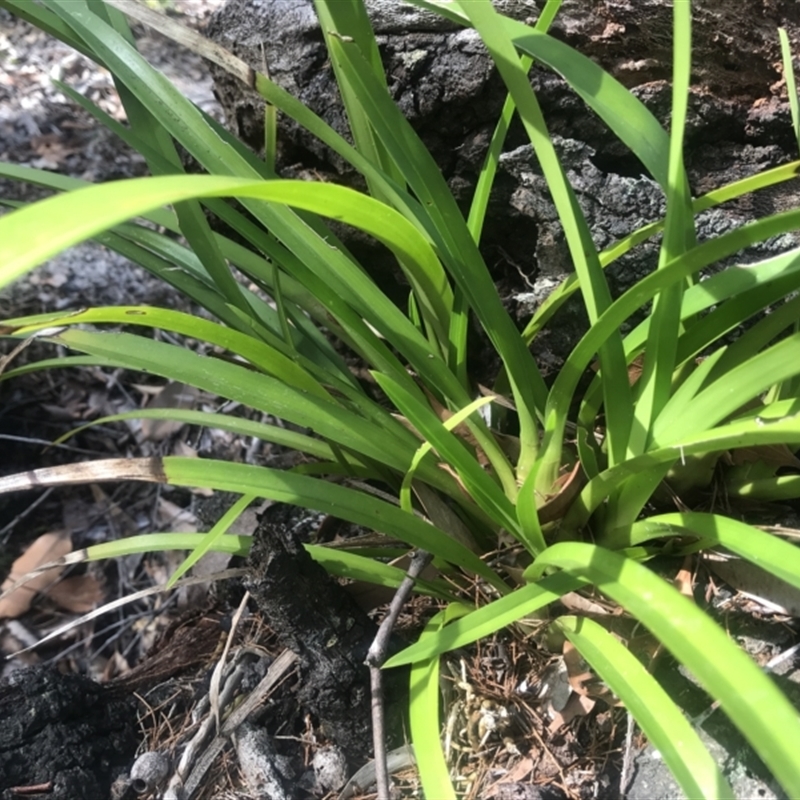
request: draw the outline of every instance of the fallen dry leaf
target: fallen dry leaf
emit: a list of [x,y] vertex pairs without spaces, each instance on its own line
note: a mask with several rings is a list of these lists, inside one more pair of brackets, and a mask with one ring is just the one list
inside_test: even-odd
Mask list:
[[[72,549],[71,537],[66,529],[46,533],[37,538],[13,564],[9,575],[0,588],[4,592],[28,574],[42,565],[68,554]],[[37,592],[43,591],[51,587],[61,574],[63,567],[56,567],[35,576],[27,583],[0,600],[0,618],[17,618],[28,610]]]
[[521,759],[501,778],[486,789],[484,796],[488,800],[497,796],[501,786],[518,783],[526,779],[533,770],[535,765],[532,759],[526,756]]
[[775,469],[782,467],[788,467],[796,469],[800,468],[800,460],[786,444],[775,444],[738,448],[730,451],[730,461],[735,466],[752,463],[762,462]]
[[175,441],[172,451],[172,455],[190,458],[198,458],[198,451],[182,440]]
[[567,667],[563,658],[558,658],[545,669],[540,679],[540,687],[538,693],[538,699],[552,711],[557,713],[567,705],[572,692],[569,682]]
[[683,564],[673,581],[673,583],[680,593],[693,601],[694,600],[693,583],[692,560],[692,556],[686,556]]
[[596,602],[581,595],[576,592],[568,592],[561,597],[561,602],[569,611],[582,613],[580,614],[603,616],[609,613],[605,607]]
[[99,582],[91,575],[85,574],[68,577],[56,583],[48,589],[47,594],[48,599],[54,602],[62,608],[74,614],[86,614],[98,606],[105,598]]
[[[195,404],[200,392],[194,387],[178,382],[169,382],[148,405],[149,409],[161,408],[166,409],[191,409]],[[152,441],[161,441],[180,431],[184,423],[176,420],[166,419],[142,419],[141,424],[142,435],[146,439]]]
[[41,662],[40,656],[36,653],[24,649],[36,644],[38,640],[19,622],[15,620],[7,620],[0,629],[0,653],[7,658],[13,656],[16,663],[28,666],[32,666]]
[[609,688],[600,680],[586,663],[577,648],[570,641],[565,641],[563,648],[563,658],[567,671],[568,681],[573,693],[583,696],[602,699],[612,705],[614,701]]
[[199,527],[199,522],[197,518],[189,509],[183,508],[160,496],[157,503],[156,514],[156,519],[159,525],[173,532],[184,533],[194,533],[198,531]]
[[119,678],[128,674],[132,671],[128,662],[119,652],[115,650],[104,666],[102,677],[102,682],[105,683],[116,678]]
[[561,711],[557,712],[553,715],[552,720],[548,727],[548,731],[552,734],[568,723],[577,716],[584,716],[589,714],[595,706],[596,701],[588,696],[572,693],[567,704]]
[[538,507],[539,523],[543,524],[554,521],[563,517],[574,499],[586,483],[586,478],[581,466],[580,462],[576,462],[569,472],[564,472],[557,479],[553,487],[554,492],[546,498],[544,503]]

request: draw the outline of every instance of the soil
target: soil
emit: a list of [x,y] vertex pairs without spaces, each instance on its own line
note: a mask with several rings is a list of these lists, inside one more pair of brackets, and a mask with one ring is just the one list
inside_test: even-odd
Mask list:
[[[386,601],[333,581],[304,555],[303,542],[358,534],[332,519],[274,505],[240,523],[256,540],[248,565],[208,560],[194,571],[234,570],[228,580],[149,595],[42,643],[41,638],[83,614],[75,600],[78,586],[89,592],[89,606],[163,586],[181,558],[159,552],[65,572],[58,580],[74,580],[67,602],[45,585],[27,611],[0,624],[0,648],[7,657],[33,642],[35,649],[6,660],[0,694],[0,797],[94,798],[169,797],[194,786],[196,798],[332,797],[370,758],[369,689],[363,659]],[[677,797],[668,777],[642,741],[625,746],[625,713],[601,699],[565,707],[563,657],[506,633],[442,660],[448,695],[445,711],[454,731],[453,759],[464,797],[506,800],[620,797],[624,755],[637,758],[627,797]],[[87,420],[136,407],[162,389],[145,376],[109,369],[28,375],[0,387],[0,469],[7,473],[84,457],[193,453],[280,466],[292,464],[293,454],[201,429],[106,426],[80,434],[65,449],[42,452],[42,444]],[[54,40],[0,10],[0,159],[97,182],[145,174],[143,160],[115,139],[50,83],[57,76],[116,116],[122,114],[108,75]],[[207,530],[230,500],[163,488],[99,487],[24,496],[0,503],[0,578],[5,578],[12,560],[40,535],[57,533],[75,548],[149,530]],[[86,244],[61,255],[0,296],[0,317],[87,305],[145,303],[184,307],[184,301],[135,265],[97,245]],[[792,617],[768,612],[724,587],[713,601],[703,595],[713,581],[701,569],[697,597],[767,661],[789,650],[797,639]],[[218,115],[207,68],[200,60],[150,31],[137,30],[143,52],[207,112]],[[781,797],[725,725],[706,726],[721,755],[742,772],[741,796]],[[407,727],[398,706],[390,706],[390,746],[396,748],[395,797],[422,796],[416,774],[403,746]],[[672,692],[695,714],[707,708],[709,699],[665,658],[659,665]],[[168,11],[200,29],[221,0],[169,0]],[[438,607],[422,598],[411,601],[396,635],[411,640]],[[29,201],[44,191],[0,178],[0,198]],[[368,797],[369,779],[359,773],[343,796]],[[786,686],[796,686],[795,659],[787,658],[781,668]],[[213,408],[217,398],[196,397],[199,407]],[[402,694],[405,676],[400,675],[389,696]],[[681,565],[666,564],[664,574],[674,577]]]

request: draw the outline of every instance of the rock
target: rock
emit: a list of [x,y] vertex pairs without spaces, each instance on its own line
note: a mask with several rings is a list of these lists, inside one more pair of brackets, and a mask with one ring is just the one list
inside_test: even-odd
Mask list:
[[[787,800],[786,795],[743,735],[719,708],[708,715],[713,699],[702,690],[694,676],[685,668],[668,657],[660,660],[653,673],[669,695],[694,723],[695,730],[729,783],[736,798],[759,798],[763,800]],[[634,756],[632,777],[625,793],[626,800],[683,800],[685,796],[656,749],[649,744]],[[724,622],[733,639],[737,641],[761,663],[766,663],[755,655],[756,650],[765,654],[785,652],[796,640],[790,627],[742,613],[737,613],[726,607]],[[773,673],[773,678],[796,708],[800,703],[800,691],[792,657],[782,664],[780,675]]]
[[[626,800],[685,800],[685,796],[674,779],[657,750],[648,745],[634,760],[634,774],[625,796]],[[722,765],[725,776],[733,789],[734,797],[741,798],[758,798],[762,800],[787,800],[786,795],[774,781],[770,781],[750,772],[737,757],[702,729],[698,729],[699,736],[717,763]]]
[[138,794],[142,794],[146,791],[153,791],[167,777],[170,766],[170,760],[166,752],[158,751],[147,751],[138,756],[131,768],[129,777],[133,788]]
[[[780,65],[778,25],[786,27],[796,52],[800,51],[800,5],[784,0],[695,0],[693,18],[693,82],[686,136],[686,164],[695,195],[798,157]],[[432,153],[463,208],[468,205],[505,91],[477,34],[393,0],[368,1],[392,96]],[[556,74],[535,66],[530,77],[598,247],[604,247],[664,213],[663,193],[638,162]],[[546,185],[522,129],[512,127],[495,185],[481,248],[510,312],[523,321],[571,270],[571,261]],[[229,0],[209,22],[208,34],[272,78],[344,134],[346,122],[311,0]],[[672,4],[666,0],[631,2],[566,0],[550,32],[595,60],[635,93],[664,124],[670,115]],[[288,119],[280,118],[278,169],[287,176],[317,176],[359,187],[364,183],[342,160]],[[757,216],[798,204],[800,191],[788,183],[699,215],[699,239],[723,233]],[[263,103],[258,95],[214,67],[216,90],[232,130],[257,151],[263,144]],[[580,303],[574,301],[556,330],[546,330],[533,345],[544,372],[556,370],[586,324]],[[655,267],[658,243],[648,243],[621,258],[609,271],[613,292],[618,294]],[[345,233],[345,242],[379,274],[392,274],[393,264],[383,250]],[[499,4],[502,11],[522,20],[535,19],[542,2],[508,0]],[[755,249],[746,258],[752,261],[794,245],[798,237],[789,235]]]
[[98,685],[86,677],[37,668],[16,671],[0,687],[0,757],[0,799],[5,800],[22,794],[18,787],[48,785],[46,796],[52,800],[106,800],[112,782],[131,760],[138,744],[136,707],[130,695]]
[[272,800],[290,800],[292,793],[289,789],[290,783],[291,769],[276,752],[271,739],[266,731],[249,723],[244,723],[237,731],[234,737],[238,759],[246,785],[252,794],[258,797],[268,797]]
[[316,781],[317,794],[321,796],[329,792],[341,789],[347,781],[347,764],[343,753],[338,748],[331,746],[317,748],[312,758],[312,766]]
[[[476,33],[394,0],[368,0],[367,4],[386,68],[390,91],[449,176],[460,162],[479,164],[466,150],[475,137],[484,144],[505,92]],[[688,125],[689,137],[708,141],[741,140],[744,127],[753,144],[765,144],[776,139],[775,122],[781,118],[779,135],[785,147],[793,142],[781,73],[777,26],[784,26],[796,47],[800,37],[800,8],[787,0],[694,0],[693,106]],[[342,132],[347,129],[311,0],[230,0],[212,16],[206,34],[243,57],[256,69],[268,69],[270,77]],[[637,94],[664,121],[669,113],[671,64],[672,12],[669,0],[645,0],[635,3],[596,0],[591,11],[581,0],[566,0],[550,32],[596,61]],[[533,79],[553,132],[598,146],[617,144],[596,117],[583,113],[583,106],[559,77],[544,69],[534,69]],[[232,129],[257,149],[263,144],[263,101],[214,66],[215,88]],[[497,4],[500,10],[520,20],[535,19],[542,2],[508,0]],[[283,120],[283,146],[297,146],[319,156],[325,153],[317,142],[307,141],[291,122]],[[718,124],[737,119],[733,131]],[[441,147],[452,140],[459,149]],[[625,156],[619,145],[613,157]]]

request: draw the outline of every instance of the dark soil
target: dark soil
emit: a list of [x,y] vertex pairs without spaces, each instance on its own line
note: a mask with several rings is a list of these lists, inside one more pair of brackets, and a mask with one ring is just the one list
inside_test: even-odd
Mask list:
[[297,697],[299,704],[314,714],[325,734],[341,748],[353,771],[365,763],[370,754],[370,693],[365,659],[378,627],[356,603],[306,552],[296,531],[297,522],[307,516],[288,506],[276,505],[267,509],[261,517],[249,559],[249,574],[245,582],[259,609],[280,640],[302,658],[301,688]]

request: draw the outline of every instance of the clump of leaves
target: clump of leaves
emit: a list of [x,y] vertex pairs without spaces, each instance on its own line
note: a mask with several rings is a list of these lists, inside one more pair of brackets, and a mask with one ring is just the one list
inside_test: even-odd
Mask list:
[[[419,584],[418,590],[455,602],[386,667],[412,663],[411,731],[428,796],[455,796],[439,743],[438,657],[544,609],[566,593],[592,584],[650,630],[713,696],[791,796],[800,795],[799,718],[786,697],[710,617],[645,565],[658,553],[687,554],[720,545],[800,588],[800,552],[788,542],[724,515],[690,512],[651,515],[653,497],[668,476],[731,450],[800,443],[800,335],[797,331],[800,249],[697,281],[701,270],[754,244],[800,227],[800,209],[773,214],[706,242],[696,242],[694,216],[704,209],[794,177],[798,161],[692,199],[682,159],[690,71],[691,4],[675,2],[673,100],[669,135],[641,102],[592,61],[545,33],[560,3],[549,1],[534,29],[498,14],[488,0],[412,2],[479,32],[508,88],[508,98],[465,220],[432,158],[390,98],[369,19],[359,0],[317,0],[316,6],[348,117],[355,147],[269,79],[208,42],[192,44],[249,83],[276,109],[296,120],[364,175],[367,193],[329,184],[283,180],[274,173],[274,126],[268,124],[267,158],[259,160],[141,59],[120,8],[138,14],[129,2],[0,0],[8,8],[85,53],[112,72],[130,124],[122,126],[64,86],[63,90],[144,156],[154,177],[95,186],[4,163],[0,173],[55,189],[61,194],[0,218],[0,280],[8,283],[67,246],[91,236],[160,276],[212,313],[216,322],[158,308],[100,308],[4,321],[7,336],[38,336],[82,355],[40,362],[43,370],[90,364],[144,371],[195,386],[314,432],[183,410],[138,412],[233,430],[307,453],[315,463],[289,471],[187,458],[100,461],[36,472],[36,485],[129,478],[227,490],[249,497],[264,497],[334,514],[432,553],[446,577]],[[520,332],[504,308],[477,246],[505,133],[515,112],[522,122],[558,211],[575,270]],[[557,72],[631,150],[666,193],[666,217],[599,252],[555,151],[527,73],[533,58]],[[552,620],[628,707],[690,797],[731,797],[731,790],[691,726],[646,669],[597,621],[566,615]],[[591,325],[548,388],[527,346],[575,291],[580,291]],[[406,311],[393,304],[325,224],[328,218],[357,227],[390,248],[411,289]],[[185,569],[208,548],[245,553],[248,541],[225,534],[227,521],[204,536],[151,535],[91,548],[93,558],[158,547],[192,548]],[[662,231],[658,268],[615,299],[602,270],[632,247]],[[468,315],[473,315],[503,363],[492,394],[474,399],[466,348]],[[397,587],[403,572],[358,553],[312,546],[311,555],[332,572]],[[755,481],[740,477],[730,492],[790,499],[800,495],[800,476],[761,471]],[[363,391],[331,342],[335,338],[358,354],[392,405],[390,410]],[[211,343],[234,358],[212,360],[146,335],[152,327]],[[478,409],[502,405],[519,433],[515,446],[488,425]],[[477,578],[496,598],[479,608],[465,607],[457,587]],[[491,559],[502,533],[525,554],[510,569]],[[396,505],[348,483],[354,478],[380,481],[397,499]],[[204,209],[220,217],[249,247],[210,230]],[[174,143],[184,147],[209,174],[186,176]],[[727,346],[722,338],[769,306],[774,310]],[[647,319],[623,337],[620,326],[650,303]],[[269,303],[234,279],[232,266],[273,300]],[[3,479],[2,491],[30,486],[28,475]],[[580,395],[581,381],[596,358],[600,368]],[[644,355],[641,376],[632,385],[628,368]],[[113,326],[134,324],[142,333],[114,332]],[[237,197],[246,214],[224,203],[224,197]]]

